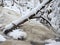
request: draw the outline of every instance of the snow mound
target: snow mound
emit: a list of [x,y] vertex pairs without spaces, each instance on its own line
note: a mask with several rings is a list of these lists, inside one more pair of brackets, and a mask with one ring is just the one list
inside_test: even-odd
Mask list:
[[6,40],[1,34],[0,37],[0,42],[6,41]]
[[14,39],[22,40],[26,39],[27,35],[28,34],[20,29],[16,29],[14,30],[13,31],[8,33],[8,36],[12,37]]

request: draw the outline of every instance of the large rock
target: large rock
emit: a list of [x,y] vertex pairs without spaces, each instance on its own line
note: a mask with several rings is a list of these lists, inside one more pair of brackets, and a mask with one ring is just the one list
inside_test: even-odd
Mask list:
[[47,39],[51,38],[55,38],[55,33],[50,29],[49,29],[37,21],[37,23],[35,19],[33,20],[28,21],[21,26],[23,27],[19,27],[25,30],[23,31],[27,32],[28,36],[27,40],[31,41],[32,40],[38,41]]

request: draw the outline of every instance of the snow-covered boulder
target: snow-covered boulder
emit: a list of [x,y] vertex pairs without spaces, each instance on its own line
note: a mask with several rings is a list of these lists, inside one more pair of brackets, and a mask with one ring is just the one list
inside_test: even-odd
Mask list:
[[23,31],[20,29],[15,29],[17,30],[13,30],[13,31],[8,33],[7,35],[13,38],[14,39],[23,40],[27,38],[27,33]]
[[4,36],[0,35],[0,42],[2,42],[6,41],[6,37],[5,39]]

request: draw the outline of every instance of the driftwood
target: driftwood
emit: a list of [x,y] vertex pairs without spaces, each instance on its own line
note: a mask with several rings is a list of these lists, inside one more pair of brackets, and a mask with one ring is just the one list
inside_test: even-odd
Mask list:
[[[25,15],[20,17],[18,20],[16,20],[9,24],[5,26],[4,31],[3,29],[4,34],[9,34],[7,33],[15,29],[20,25],[29,20],[28,19],[28,18],[31,19],[36,15],[39,11],[40,10],[44,7],[45,7],[45,5],[49,2],[51,1],[49,0],[45,0],[47,1],[44,1],[35,8],[33,9]],[[43,19],[44,19],[44,18],[43,17]]]

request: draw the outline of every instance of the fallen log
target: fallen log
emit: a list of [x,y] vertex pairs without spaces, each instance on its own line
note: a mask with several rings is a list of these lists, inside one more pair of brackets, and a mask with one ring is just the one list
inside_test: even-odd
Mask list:
[[36,13],[40,11],[39,10],[45,6],[46,4],[47,3],[51,0],[45,0],[47,1],[43,1],[41,4],[37,5],[37,7],[33,9],[29,12],[27,14],[23,15],[17,20],[16,20],[5,26],[4,31],[3,29],[4,34],[8,34],[8,32],[13,30],[17,28],[15,27],[17,27],[27,21],[28,21],[28,17],[30,19],[34,18],[32,17],[36,15],[34,14],[38,14]]

